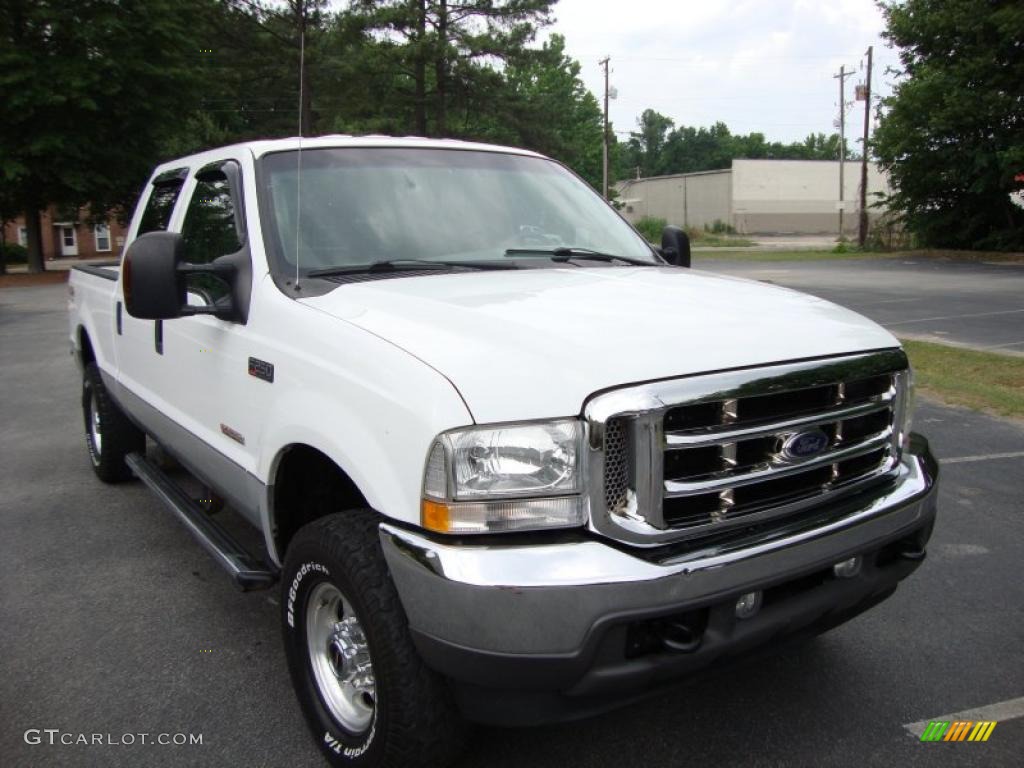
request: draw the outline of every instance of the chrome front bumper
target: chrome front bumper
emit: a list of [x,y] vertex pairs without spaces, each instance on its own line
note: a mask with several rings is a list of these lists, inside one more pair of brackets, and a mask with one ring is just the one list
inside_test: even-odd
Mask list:
[[389,524],[379,527],[383,549],[414,635],[483,655],[546,658],[579,656],[601,627],[630,617],[668,614],[781,584],[919,532],[927,539],[935,515],[938,467],[924,439],[915,435],[894,482],[852,497],[790,527],[716,545],[691,544],[688,549],[655,555],[648,551],[634,553],[593,538],[553,543],[503,544],[500,539],[481,544],[465,539],[452,544]]

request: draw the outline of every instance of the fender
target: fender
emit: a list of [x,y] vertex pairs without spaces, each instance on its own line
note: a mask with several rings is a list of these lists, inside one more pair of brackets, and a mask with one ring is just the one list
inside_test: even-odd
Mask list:
[[[420,379],[412,390],[419,393],[415,401],[399,404],[382,400],[376,403],[378,393],[365,392],[354,400],[363,402],[360,410],[337,390],[309,389],[292,389],[282,393],[264,422],[257,476],[267,487],[263,521],[265,532],[272,529],[269,506],[270,492],[283,454],[290,445],[303,444],[319,450],[347,474],[373,508],[388,517],[405,522],[418,522],[423,466],[431,444],[437,434],[455,426],[471,424],[472,420],[463,403],[447,381],[411,357],[406,358],[412,364],[403,377],[406,383]],[[327,374],[327,378],[337,383],[337,379]]]

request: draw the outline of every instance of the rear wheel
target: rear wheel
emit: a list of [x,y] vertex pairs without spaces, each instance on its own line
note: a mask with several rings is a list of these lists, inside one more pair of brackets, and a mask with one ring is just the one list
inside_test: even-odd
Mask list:
[[82,403],[86,444],[95,473],[103,482],[112,483],[130,478],[133,474],[123,460],[129,452],[143,452],[145,447],[145,434],[131,423],[110,397],[104,385],[97,365],[93,361],[85,367],[82,392]]
[[422,663],[412,644],[404,612],[386,566],[378,537],[379,516],[370,510],[354,510],[319,519],[301,529],[290,544],[282,573],[282,619],[285,650],[293,683],[314,739],[330,762],[337,766],[444,766],[458,754],[463,728],[446,684]]

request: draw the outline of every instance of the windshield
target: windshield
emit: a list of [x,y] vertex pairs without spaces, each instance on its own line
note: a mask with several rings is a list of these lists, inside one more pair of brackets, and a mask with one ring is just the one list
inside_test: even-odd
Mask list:
[[534,157],[479,151],[407,148],[332,148],[303,150],[301,158],[301,190],[297,190],[298,158],[296,151],[275,153],[263,157],[260,178],[268,252],[280,271],[294,275],[297,255],[300,273],[393,260],[414,259],[452,262],[506,260],[506,251],[521,249],[545,251],[561,248],[583,249],[656,263],[651,248],[593,190],[557,163]]

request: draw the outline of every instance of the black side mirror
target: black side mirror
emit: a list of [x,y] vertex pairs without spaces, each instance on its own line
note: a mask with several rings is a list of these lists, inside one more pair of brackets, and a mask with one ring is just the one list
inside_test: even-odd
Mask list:
[[661,255],[671,264],[682,267],[691,267],[691,250],[689,238],[685,231],[678,227],[669,225],[664,228],[662,234]]
[[178,266],[183,263],[183,242],[180,234],[167,232],[151,232],[138,237],[127,250],[124,258],[122,280],[126,309],[131,316],[143,319],[171,319],[180,317],[186,302],[186,274],[178,271]]
[[237,270],[231,260],[221,260],[208,264],[189,264],[184,261],[183,240],[181,234],[161,231],[147,233],[137,238],[128,249],[124,257],[122,281],[126,309],[131,316],[142,319],[164,320],[199,314],[209,314],[232,320],[236,313],[229,307],[203,306],[190,306],[187,302],[187,274],[208,273],[216,275],[231,284]]

